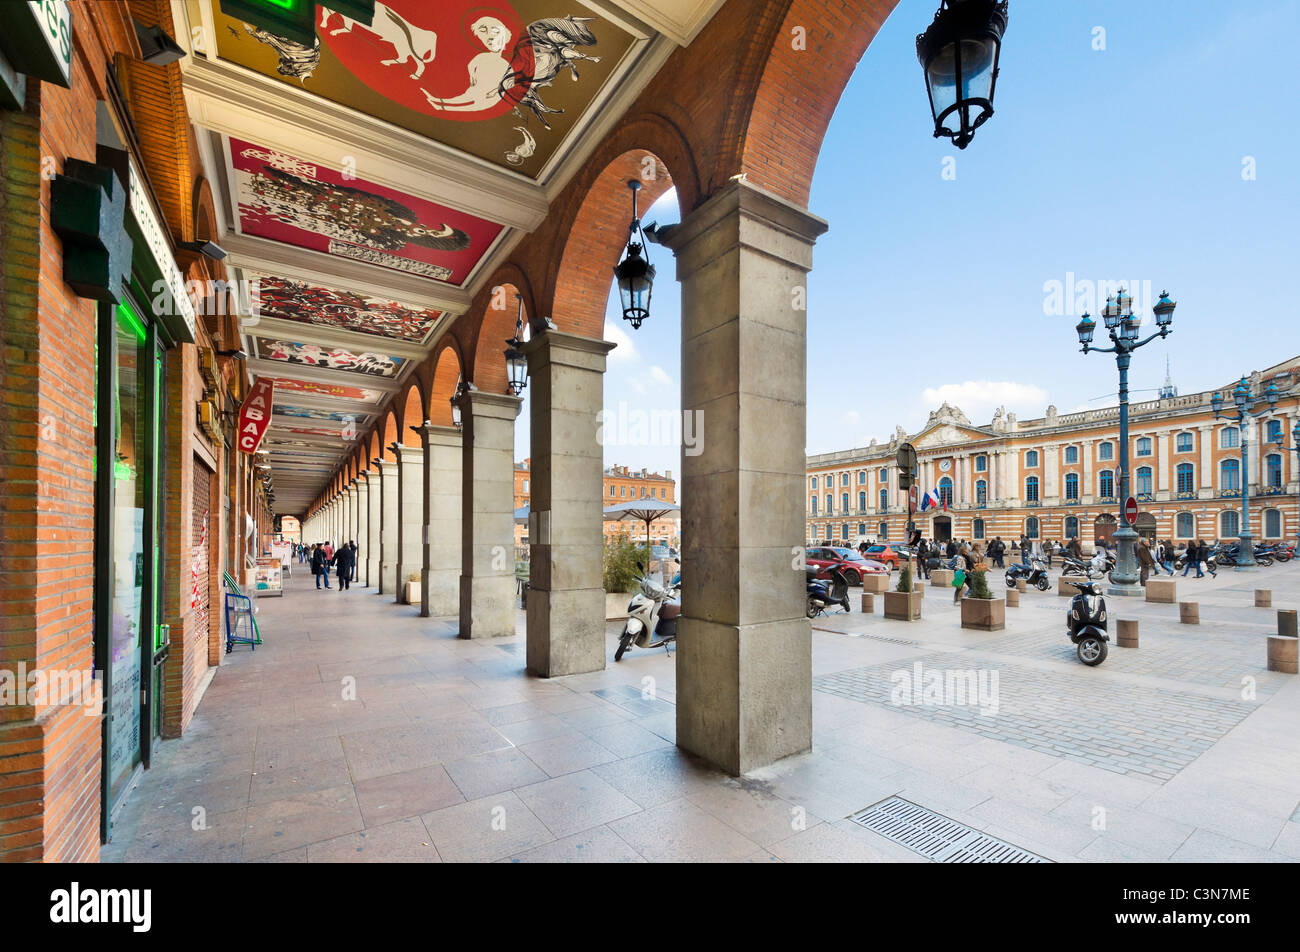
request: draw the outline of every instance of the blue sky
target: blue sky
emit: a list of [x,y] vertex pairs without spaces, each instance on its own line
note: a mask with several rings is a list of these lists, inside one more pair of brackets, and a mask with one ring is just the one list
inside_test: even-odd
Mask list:
[[[1062,412],[1114,403],[1117,378],[1113,356],[1078,353],[1075,307],[1051,307],[1049,282],[1136,282],[1135,293],[1168,291],[1178,303],[1173,334],[1136,354],[1130,379],[1138,399],[1161,384],[1169,356],[1175,384],[1187,392],[1213,387],[1300,353],[1293,280],[1300,244],[1293,218],[1300,207],[1300,137],[1294,121],[1294,39],[1300,32],[1300,4],[1292,0],[1145,0],[1141,2],[1012,0],[993,116],[964,152],[934,137],[913,38],[931,21],[937,0],[903,0],[872,43],[844,93],[823,145],[809,207],[831,223],[817,245],[808,289],[808,451],[815,454],[887,438],[896,424],[914,432],[943,398],[963,408],[975,423],[986,423],[1000,403],[1022,418],[1041,415],[1050,402]],[[680,382],[680,316],[670,254],[655,248],[659,274],[652,318],[634,332],[611,310],[605,336],[622,344],[612,353],[604,384],[607,409],[678,410]],[[605,462],[679,472],[679,450],[665,438],[648,445],[606,445]],[[679,220],[675,202],[667,195],[644,218],[665,223]],[[517,432],[517,457],[527,455],[526,407]]]

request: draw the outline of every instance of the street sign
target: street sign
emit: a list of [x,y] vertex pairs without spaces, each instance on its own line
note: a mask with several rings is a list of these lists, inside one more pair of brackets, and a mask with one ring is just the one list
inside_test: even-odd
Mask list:
[[916,511],[918,493],[918,489],[916,485],[912,485],[908,490],[909,510],[909,515]]
[[896,462],[899,470],[898,477],[899,489],[906,490],[912,488],[915,482],[918,464],[916,450],[910,443],[906,442],[899,445],[896,456]]
[[1131,496],[1126,498],[1123,509],[1123,516],[1126,523],[1131,526],[1135,524],[1138,516],[1138,507],[1136,499]]

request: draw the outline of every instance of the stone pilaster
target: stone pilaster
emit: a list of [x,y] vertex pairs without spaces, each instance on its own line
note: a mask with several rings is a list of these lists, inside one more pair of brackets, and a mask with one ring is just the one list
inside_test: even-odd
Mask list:
[[461,431],[453,427],[425,425],[420,430],[424,452],[424,530],[422,550],[422,617],[456,615],[459,609],[459,578],[461,573],[462,467],[463,444]]
[[398,503],[395,601],[406,604],[406,586],[412,575],[423,577],[423,557],[424,513],[426,496],[424,482],[424,453],[422,448],[398,444],[392,447],[397,460]]
[[382,476],[377,466],[367,473],[368,485],[367,506],[366,569],[367,587],[378,589],[380,584],[382,547],[381,546],[382,524]]
[[357,560],[355,574],[357,584],[362,587],[369,587],[368,561],[369,553],[368,523],[369,519],[369,480],[367,472],[358,476],[355,486],[357,502]]
[[380,567],[378,593],[382,595],[392,595],[396,593],[397,577],[399,516],[399,493],[397,461],[378,460],[376,464],[380,487],[380,526],[379,549]]

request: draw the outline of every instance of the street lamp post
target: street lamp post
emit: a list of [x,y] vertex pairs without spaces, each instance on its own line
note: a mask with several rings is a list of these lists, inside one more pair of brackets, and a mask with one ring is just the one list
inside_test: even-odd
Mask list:
[[[1120,476],[1119,499],[1122,507],[1130,494],[1128,402],[1128,372],[1133,352],[1158,337],[1164,338],[1170,333],[1175,305],[1165,290],[1153,308],[1158,331],[1139,341],[1141,319],[1132,312],[1132,298],[1122,287],[1118,293],[1109,297],[1101,314],[1113,346],[1109,348],[1092,347],[1096,324],[1086,312],[1076,327],[1083,354],[1093,350],[1103,353],[1115,353],[1119,372],[1120,430]],[[1117,564],[1112,572],[1108,594],[1120,596],[1139,596],[1143,595],[1135,554],[1136,530],[1124,519],[1119,519],[1120,527],[1115,533],[1118,550]]]
[[[1294,426],[1292,432],[1293,445],[1287,449],[1285,446],[1285,436],[1279,436],[1278,441],[1278,445],[1290,451],[1296,452],[1297,456],[1297,467],[1292,476],[1300,480],[1300,468],[1300,420],[1298,420]],[[1297,547],[1300,548],[1300,526],[1297,529]],[[1297,513],[1300,514],[1300,497],[1298,497],[1298,502]]]
[[1240,460],[1241,524],[1239,528],[1239,551],[1235,566],[1237,570],[1250,570],[1257,567],[1253,551],[1253,537],[1250,530],[1249,511],[1248,432],[1245,424],[1254,417],[1271,412],[1275,408],[1278,398],[1277,386],[1271,382],[1261,397],[1252,393],[1246,377],[1242,377],[1232,393],[1234,410],[1223,413],[1225,399],[1216,391],[1211,402],[1216,420],[1223,418],[1237,421],[1240,440]]

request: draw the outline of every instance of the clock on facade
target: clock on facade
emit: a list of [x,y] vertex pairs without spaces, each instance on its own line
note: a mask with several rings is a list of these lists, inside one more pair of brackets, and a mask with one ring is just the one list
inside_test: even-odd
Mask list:
[[949,459],[945,459],[939,462],[939,467],[940,471],[945,472],[949,471],[951,467],[951,462]]

